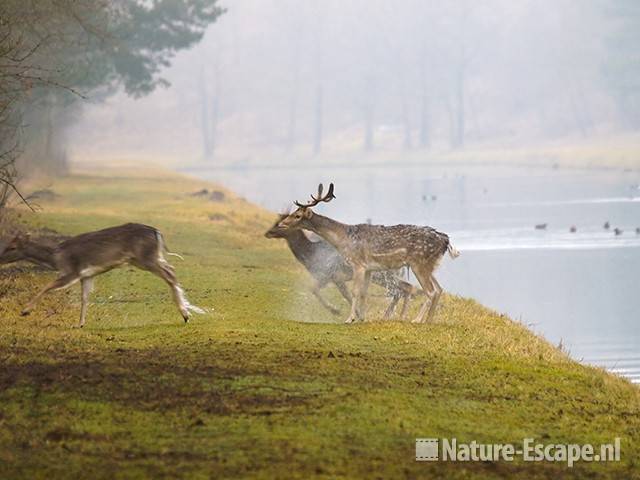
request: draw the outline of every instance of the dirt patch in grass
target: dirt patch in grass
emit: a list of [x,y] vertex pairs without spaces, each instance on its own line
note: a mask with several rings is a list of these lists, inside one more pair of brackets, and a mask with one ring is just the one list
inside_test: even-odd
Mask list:
[[117,348],[108,354],[94,355],[85,353],[61,356],[49,351],[47,361],[5,362],[0,372],[0,396],[11,388],[26,388],[39,394],[73,395],[84,401],[108,403],[118,403],[127,408],[160,412],[184,409],[216,415],[251,414],[267,414],[307,406],[316,401],[320,401],[321,393],[302,391],[278,385],[278,378],[266,382],[237,384],[238,380],[249,378],[254,379],[267,373],[264,368],[242,367],[204,363],[187,365],[171,360],[180,356],[181,351],[164,351],[160,357],[156,352]]

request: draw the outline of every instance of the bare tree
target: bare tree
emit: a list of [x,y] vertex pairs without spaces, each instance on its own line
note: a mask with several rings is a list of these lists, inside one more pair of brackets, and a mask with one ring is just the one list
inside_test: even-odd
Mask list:
[[203,145],[203,158],[208,159],[211,157],[213,150],[211,139],[211,131],[209,123],[210,118],[209,113],[209,99],[206,76],[204,66],[201,66],[200,73],[198,80],[198,85],[200,109],[201,130]]
[[201,39],[207,26],[224,11],[216,5],[216,0],[187,0],[172,2],[146,2],[142,0],[122,0],[115,2],[104,0],[41,0],[37,2],[17,0],[4,0],[0,7],[0,139],[14,141],[23,124],[30,126],[20,138],[21,144],[30,153],[31,161],[48,170],[65,168],[65,152],[60,143],[65,126],[70,121],[69,106],[77,107],[81,92],[90,92],[94,101],[103,98],[122,87],[128,95],[138,97],[147,94],[160,85],[169,85],[159,74],[178,50],[187,48]]
[[17,195],[28,206],[27,201],[17,188],[17,174],[16,162],[20,153],[20,136],[23,125],[23,114],[27,104],[33,100],[35,90],[39,88],[63,88],[72,93],[76,93],[73,89],[65,87],[56,81],[50,69],[39,64],[37,57],[44,44],[49,40],[47,36],[30,37],[24,33],[25,25],[32,20],[28,10],[15,9],[11,2],[0,4],[0,216],[13,195]]

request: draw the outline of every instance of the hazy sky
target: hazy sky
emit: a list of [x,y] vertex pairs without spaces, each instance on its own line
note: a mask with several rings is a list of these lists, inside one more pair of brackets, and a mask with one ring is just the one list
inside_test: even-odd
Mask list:
[[443,149],[489,145],[522,145],[544,141],[573,140],[606,134],[621,129],[614,96],[602,78],[607,59],[607,39],[616,31],[618,19],[606,8],[607,2],[571,0],[520,1],[494,0],[437,2],[428,0],[350,0],[346,1],[236,0],[222,3],[229,9],[210,29],[200,45],[177,56],[165,75],[172,85],[138,101],[119,95],[102,104],[88,106],[70,133],[72,151],[82,154],[107,150],[123,154],[178,155],[193,159],[226,156],[240,159],[267,151],[321,152],[374,150]]

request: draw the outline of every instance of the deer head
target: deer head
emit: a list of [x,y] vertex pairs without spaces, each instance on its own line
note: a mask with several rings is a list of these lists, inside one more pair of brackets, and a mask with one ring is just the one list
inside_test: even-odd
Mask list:
[[294,204],[298,207],[295,211],[288,215],[277,224],[277,229],[304,229],[314,214],[311,208],[322,202],[329,202],[333,199],[336,198],[333,193],[334,189],[333,183],[331,183],[326,194],[323,195],[323,185],[319,183],[317,196],[311,195],[312,200],[305,204],[295,201]]
[[12,238],[0,252],[0,264],[9,263],[22,259],[22,256],[25,246],[28,242],[30,238],[29,234],[19,233]]
[[288,212],[279,214],[276,221],[269,230],[265,231],[265,237],[270,238],[283,238],[287,236],[288,230],[279,227],[280,222],[286,218],[289,214]]

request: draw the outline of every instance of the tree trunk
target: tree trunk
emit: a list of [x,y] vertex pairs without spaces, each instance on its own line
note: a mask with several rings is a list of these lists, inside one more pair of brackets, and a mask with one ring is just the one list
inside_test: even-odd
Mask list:
[[425,38],[422,43],[422,48],[420,49],[419,60],[420,69],[419,72],[420,87],[421,91],[419,121],[419,132],[418,132],[420,148],[425,149],[429,147],[430,140],[429,135],[429,110],[428,87],[427,77],[428,63],[428,56],[427,39]]
[[297,113],[297,73],[294,80],[294,87],[290,90],[289,107],[288,132],[287,135],[287,148],[289,149],[293,148],[296,142]]
[[374,116],[375,94],[375,88],[373,76],[369,76],[365,81],[365,94],[363,106],[364,134],[364,150],[368,152],[374,150]]
[[322,147],[323,133],[323,87],[319,82],[316,88],[316,96],[314,122],[314,138],[313,151],[316,156],[321,152]]
[[215,151],[218,145],[217,144],[218,137],[217,136],[217,130],[219,118],[219,95],[217,91],[212,101],[211,110],[211,118],[210,141],[209,143],[210,147],[210,155],[212,158],[215,154]]
[[455,82],[454,105],[454,114],[455,118],[454,125],[453,148],[461,148],[464,146],[465,126],[465,109],[464,86],[464,68],[459,68],[456,74]]
[[451,147],[453,148],[455,141],[456,124],[455,120],[454,109],[454,101],[452,93],[447,96],[446,106],[447,108],[447,112],[449,127],[449,142]]
[[421,100],[420,121],[420,126],[419,137],[420,147],[424,149],[429,148],[429,118],[428,111],[429,107],[428,103],[427,90],[426,86],[423,86],[422,96]]
[[201,109],[201,129],[203,153],[204,159],[210,159],[212,151],[211,146],[209,120],[208,107],[209,101],[206,87],[205,72],[203,66],[200,71],[199,82],[199,98]]
[[218,146],[218,126],[220,114],[221,82],[220,70],[218,61],[216,61],[214,65],[214,73],[213,96],[211,104],[211,124],[209,140],[211,157],[213,157]]
[[404,131],[404,135],[403,146],[406,151],[412,148],[411,122],[410,119],[409,106],[408,106],[405,94],[403,92],[402,101],[402,114]]
[[373,150],[374,145],[373,136],[374,138],[373,129],[373,106],[368,104],[364,108],[364,150],[368,152]]
[[63,139],[61,138],[62,130],[56,128],[56,117],[59,113],[58,102],[54,94],[47,95],[44,131],[44,140],[42,165],[47,172],[56,175],[65,175],[68,171],[68,166],[66,154],[62,146]]
[[300,65],[299,42],[294,42],[291,62],[291,83],[289,91],[289,111],[288,128],[286,144],[288,149],[294,148],[296,141],[297,119],[298,94],[300,71]]

